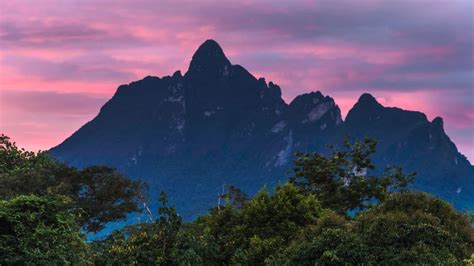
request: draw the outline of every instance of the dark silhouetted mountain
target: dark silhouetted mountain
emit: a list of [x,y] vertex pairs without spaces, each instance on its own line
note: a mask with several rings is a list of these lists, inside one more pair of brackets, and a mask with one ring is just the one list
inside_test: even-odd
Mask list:
[[201,45],[193,56],[188,71],[184,76],[178,71],[172,75],[161,78],[149,77],[119,87],[116,93],[101,109],[99,114],[62,143],[49,151],[56,157],[72,165],[79,167],[95,164],[109,164],[131,176],[144,180],[150,185],[151,195],[156,198],[160,191],[167,191],[171,201],[188,220],[215,206],[223,184],[234,184],[250,194],[255,192],[263,185],[273,186],[288,179],[294,151],[326,151],[326,145],[341,143],[344,137],[359,138],[367,136],[374,137],[379,141],[378,152],[374,160],[381,166],[398,165],[418,173],[416,188],[428,191],[447,199],[461,208],[474,207],[473,166],[460,154],[444,132],[442,120],[438,117],[430,123],[424,114],[381,106],[369,93],[362,95],[343,123],[339,109],[333,99],[318,92],[298,96],[289,105],[282,100],[280,87],[262,78],[257,79],[241,66],[231,64],[218,44],[210,39]]
[[342,132],[347,135],[357,139],[367,136],[378,140],[377,151],[375,159],[378,165],[401,165],[407,171],[417,171],[416,188],[438,195],[452,202],[458,207],[463,209],[467,208],[474,209],[474,168],[465,157],[459,153],[455,145],[449,138],[444,131],[442,118],[437,117],[431,123],[423,113],[393,108],[384,107],[380,104],[369,94],[363,94],[347,115]]

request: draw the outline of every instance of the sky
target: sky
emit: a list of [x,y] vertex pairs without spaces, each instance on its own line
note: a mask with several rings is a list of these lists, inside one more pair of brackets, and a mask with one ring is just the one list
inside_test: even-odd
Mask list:
[[299,94],[319,90],[324,94],[333,97],[345,116],[362,93],[370,92],[384,105],[425,112],[430,120],[440,115],[444,120],[445,130],[461,152],[474,162],[474,1],[464,0],[330,1],[304,1],[254,0],[228,1],[136,0],[132,1],[110,0],[59,0],[25,1],[0,1],[0,132],[8,135],[21,147],[31,150],[45,150],[60,143],[97,114],[100,108],[113,94],[118,86],[150,75],[161,76],[171,75],[176,70],[186,71],[194,51],[207,39],[214,39],[219,43],[232,63],[242,65],[256,77],[263,77],[281,86],[284,99],[288,102]]

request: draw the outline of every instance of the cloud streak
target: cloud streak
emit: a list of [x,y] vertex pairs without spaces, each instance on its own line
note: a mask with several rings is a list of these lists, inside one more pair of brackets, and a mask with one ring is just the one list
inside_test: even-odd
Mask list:
[[[474,30],[472,20],[473,2],[468,0],[438,1],[385,1],[371,0],[349,1],[283,1],[279,0],[243,1],[140,0],[134,1],[89,0],[77,1],[45,0],[41,4],[22,1],[0,1],[0,79],[2,110],[0,130],[13,132],[12,137],[32,148],[46,149],[60,141],[96,114],[100,102],[111,96],[118,85],[150,75],[168,75],[179,69],[186,71],[193,52],[205,39],[212,38],[219,42],[232,62],[243,65],[257,77],[262,76],[282,86],[284,97],[287,101],[304,92],[319,90],[334,97],[345,114],[362,92],[370,92],[387,105],[423,111],[431,118],[443,116],[447,131],[463,153],[474,160],[474,65]],[[40,138],[34,141],[24,132],[38,130],[38,124],[51,132],[47,141]],[[54,113],[80,116],[72,120],[58,118]],[[39,120],[34,114],[41,110],[44,118]],[[13,123],[12,119],[22,120],[22,124]],[[82,99],[78,102],[71,102],[73,98]]]

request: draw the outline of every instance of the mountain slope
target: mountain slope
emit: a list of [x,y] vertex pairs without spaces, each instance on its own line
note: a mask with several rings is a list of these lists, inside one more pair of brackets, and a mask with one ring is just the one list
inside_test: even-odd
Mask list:
[[[208,40],[201,45],[193,56],[188,70],[184,76],[178,71],[172,75],[161,78],[149,77],[119,87],[114,96],[102,108],[98,115],[62,143],[49,151],[56,157],[75,166],[82,167],[93,164],[109,164],[133,177],[145,180],[150,186],[153,196],[162,190],[168,192],[171,201],[188,220],[216,205],[218,195],[224,183],[235,185],[252,194],[264,184],[272,186],[286,179],[291,168],[292,154],[296,151],[325,151],[326,144],[340,143],[344,136],[359,137],[369,135],[378,139],[380,144],[376,161],[384,165],[400,165],[420,173],[417,186],[449,199],[462,207],[474,201],[468,193],[473,192],[472,184],[473,168],[444,133],[440,119],[429,122],[423,114],[394,108],[386,108],[377,103],[373,97],[365,94],[348,114],[346,121],[342,121],[340,111],[333,99],[318,92],[298,96],[288,105],[281,97],[281,89],[271,82],[267,83],[263,78],[257,79],[241,66],[231,64],[216,41]],[[438,167],[431,167],[432,162],[436,162]]]
[[359,100],[349,112],[345,120],[343,132],[353,138],[360,138],[366,136],[378,139],[377,153],[375,159],[378,165],[402,165],[406,171],[413,171],[417,173],[415,188],[439,195],[450,201],[460,208],[474,208],[474,200],[471,195],[474,191],[474,169],[465,156],[459,153],[455,145],[449,138],[444,131],[442,118],[438,117],[430,122],[423,113],[393,108],[383,107],[371,95],[363,94]]

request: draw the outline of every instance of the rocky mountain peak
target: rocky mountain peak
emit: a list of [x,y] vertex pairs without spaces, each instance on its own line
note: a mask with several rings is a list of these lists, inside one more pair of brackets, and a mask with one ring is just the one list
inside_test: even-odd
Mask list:
[[442,118],[441,117],[437,117],[433,119],[431,123],[434,127],[443,131],[444,131],[444,123]]
[[384,107],[379,103],[377,101],[372,95],[368,93],[363,93],[359,98],[355,105],[350,110],[346,118],[346,122],[350,124],[356,121],[368,121],[376,119],[381,115],[379,113],[383,111]]
[[201,74],[206,76],[218,74],[224,74],[229,71],[231,64],[229,60],[228,60],[219,44],[213,40],[206,40],[197,50],[194,54],[188,70],[187,75]]
[[181,72],[182,71],[178,70],[177,71],[176,70],[172,76],[174,78],[181,78],[182,76]]
[[[289,116],[294,118],[291,120],[299,121],[303,124],[311,124],[322,119],[323,119],[325,123],[329,122],[335,125],[341,124],[342,120],[339,107],[335,104],[334,99],[328,96],[324,96],[321,92],[317,91],[318,92],[313,92],[304,94],[296,97],[290,104],[289,109]],[[322,118],[327,117],[327,120]]]
[[383,106],[379,103],[377,101],[372,95],[368,93],[363,93],[359,98],[357,103],[355,104],[360,108],[364,107],[362,108],[376,109],[381,107]]

